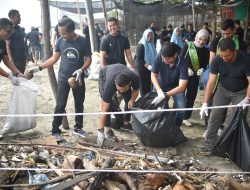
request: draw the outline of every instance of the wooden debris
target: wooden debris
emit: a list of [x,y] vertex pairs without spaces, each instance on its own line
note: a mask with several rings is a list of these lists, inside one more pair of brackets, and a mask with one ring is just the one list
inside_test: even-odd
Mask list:
[[209,182],[205,184],[205,190],[216,190],[214,184]]
[[132,178],[126,173],[116,173],[117,176],[125,182],[126,182],[130,189],[131,190],[136,190],[137,189],[134,183]]

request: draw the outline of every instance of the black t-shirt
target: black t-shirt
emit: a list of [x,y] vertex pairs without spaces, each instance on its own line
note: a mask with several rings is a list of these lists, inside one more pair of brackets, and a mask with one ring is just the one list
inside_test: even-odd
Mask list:
[[[195,46],[197,53],[200,66],[200,68],[206,69],[208,64],[209,64],[209,50],[205,47],[197,47]],[[186,64],[187,63],[189,68],[193,70],[193,71],[196,76],[196,73],[193,68],[191,60],[189,54],[189,52],[187,52],[188,48],[188,46],[189,45],[185,44],[181,52],[181,57],[182,57],[186,60]]]
[[7,43],[3,40],[0,40],[0,62],[1,62],[4,56],[7,55],[6,44]]
[[25,41],[24,39],[26,35],[23,31],[19,25],[15,25],[14,27],[14,31],[13,33],[8,40],[10,41],[10,46],[13,58],[14,63],[22,63],[26,61],[25,46]]
[[83,33],[87,39],[90,39],[89,32],[89,27],[87,26],[85,26],[83,30]]
[[214,58],[211,64],[210,71],[210,73],[215,74],[220,74],[220,82],[222,86],[226,89],[230,91],[235,92],[245,89],[248,85],[248,82],[247,77],[250,77],[250,57],[245,53],[241,51],[238,51],[236,58],[236,60],[232,63],[227,63],[218,55]]
[[91,52],[90,45],[86,39],[87,38],[85,38],[81,36],[77,36],[79,37],[75,40],[65,40],[61,37],[57,40],[55,52],[60,52],[61,54],[61,61],[58,73],[58,80],[61,81],[67,81],[69,77],[71,77],[74,71],[75,71],[79,69],[83,66],[84,62],[84,57],[89,57],[91,56]]
[[37,31],[32,31],[28,33],[26,37],[27,40],[29,40],[31,46],[39,46],[40,44],[39,35],[41,34]]
[[102,100],[108,103],[109,103],[112,101],[112,97],[116,92],[117,91],[116,89],[115,80],[118,74],[122,74],[120,73],[127,75],[131,80],[131,88],[134,90],[138,90],[139,88],[139,76],[134,72],[129,69],[124,65],[120,64],[113,64],[115,65],[110,65],[106,66],[102,69],[105,74],[104,73],[106,80],[104,86],[104,91],[102,95]]
[[100,51],[105,51],[107,55],[106,58],[107,65],[119,63],[126,65],[125,57],[124,52],[126,49],[130,49],[130,46],[128,38],[120,34],[116,35],[118,36],[113,36],[109,34],[108,34],[102,38],[101,41],[100,47]]
[[[218,44],[220,41],[221,37],[218,37],[216,38],[211,42],[210,47],[210,51],[216,53],[217,53],[217,48]],[[239,39],[239,50],[246,52],[247,51],[246,44],[242,41]]]

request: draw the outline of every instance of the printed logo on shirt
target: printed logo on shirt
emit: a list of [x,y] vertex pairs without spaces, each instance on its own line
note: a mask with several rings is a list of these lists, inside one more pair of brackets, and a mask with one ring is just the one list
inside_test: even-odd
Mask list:
[[65,48],[64,54],[63,52],[65,59],[66,57],[67,62],[74,64],[77,64],[79,57],[79,53],[77,49],[71,47],[66,49]]

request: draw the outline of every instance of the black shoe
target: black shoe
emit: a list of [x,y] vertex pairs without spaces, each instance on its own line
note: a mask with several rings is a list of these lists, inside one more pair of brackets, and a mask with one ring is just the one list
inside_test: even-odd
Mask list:
[[122,130],[128,131],[133,133],[134,132],[131,124],[129,123],[125,125],[124,123],[120,128]]
[[210,148],[206,145],[202,147],[201,148],[199,154],[199,155],[204,156],[208,156],[212,155],[212,149]]
[[106,138],[109,140],[115,140],[116,139],[116,135],[115,137],[113,130],[111,130],[111,129],[107,131],[106,134]]

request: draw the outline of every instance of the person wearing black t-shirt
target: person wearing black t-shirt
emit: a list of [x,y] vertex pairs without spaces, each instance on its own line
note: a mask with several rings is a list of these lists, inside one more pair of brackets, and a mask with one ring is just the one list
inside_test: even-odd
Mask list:
[[9,58],[22,73],[24,73],[26,65],[26,61],[25,42],[25,34],[19,25],[21,21],[21,16],[18,10],[10,10],[8,15],[13,25],[14,30],[12,35],[10,36],[6,42],[6,45]]
[[[87,40],[83,37],[78,35],[74,32],[75,28],[75,25],[73,20],[69,18],[66,18],[59,21],[58,26],[61,36],[56,43],[56,47],[54,51],[52,56],[42,65],[30,68],[27,72],[34,73],[38,72],[55,64],[61,56],[61,61],[58,73],[58,79],[57,92],[56,105],[54,113],[57,114],[65,113],[65,110],[70,89],[68,79],[75,75],[75,80],[77,84],[75,88],[72,88],[73,95],[75,104],[75,113],[83,113],[83,106],[85,98],[85,85],[83,72],[89,67],[91,63],[91,52],[90,45]],[[65,141],[61,135],[60,125],[62,124],[63,116],[54,116],[52,124],[52,135],[54,136],[58,143],[64,142]],[[86,133],[83,129],[83,115],[75,115],[75,124],[73,134],[77,135],[81,137],[85,137]]]
[[[121,93],[123,97],[125,102],[125,106],[124,111],[128,111],[130,109],[134,106],[135,101],[139,94],[139,76],[134,72],[129,69],[124,65],[117,63],[118,64],[109,65],[102,68],[99,75],[99,91],[102,99],[101,112],[107,112],[112,111],[111,108],[113,103],[112,99],[114,95],[115,95],[117,91]],[[97,143],[100,147],[102,145],[104,138],[104,126],[108,127],[107,128],[106,135],[107,139],[111,140],[115,140],[116,138],[111,128],[110,115],[103,114],[100,116],[99,125]],[[124,130],[133,131],[130,123],[129,122],[130,118],[130,114],[125,114],[123,120],[123,125],[119,128]]]
[[[201,29],[197,34],[194,42],[189,42],[185,44],[181,52],[181,56],[185,58],[186,62],[188,65],[188,83],[186,91],[186,107],[189,108],[193,108],[194,103],[197,95],[199,83],[199,78],[203,73],[203,71],[207,68],[209,60],[209,51],[205,46],[209,38],[209,34],[206,29]],[[192,126],[192,124],[187,120],[191,117],[192,111],[191,109],[191,111],[187,111],[185,112],[185,116],[183,122],[186,126]]]
[[[222,37],[218,37],[213,40],[210,45],[210,54],[209,63],[211,63],[214,58],[219,52],[217,51],[218,49],[218,45],[221,40],[225,38],[233,39],[235,43],[235,48],[236,50],[240,50],[246,52],[246,44],[238,38],[235,34],[236,31],[234,21],[231,19],[226,19],[222,24],[221,28],[222,32]],[[208,68],[205,72],[203,76],[203,80],[205,85],[205,91],[206,89],[206,85],[208,81],[209,72],[210,68]],[[208,119],[205,115],[205,125],[207,126]],[[210,104],[211,106],[213,99],[214,98],[210,98],[209,106]],[[223,128],[223,126],[224,120],[221,124],[221,128]],[[216,86],[215,89],[216,91]],[[208,116],[209,118],[209,113]],[[204,136],[206,135],[205,133]],[[209,111],[210,113],[210,110]],[[225,116],[226,118],[226,115]],[[221,134],[221,131],[220,132]]]
[[[232,39],[227,38],[220,40],[219,47],[219,54],[213,60],[211,64],[209,78],[202,107],[200,113],[202,118],[203,114],[208,115],[208,102],[212,95],[215,86],[217,81],[217,75],[220,74],[220,79],[213,97],[213,102],[212,106],[223,106],[228,105],[231,103],[234,105],[238,104],[243,106],[243,110],[250,101],[250,60],[249,56],[245,53],[241,51],[236,50],[235,42]],[[221,108],[219,109],[212,109],[210,115],[208,122],[207,132],[205,137],[205,141],[206,145],[203,150],[205,154],[211,154],[211,150],[215,144],[217,139],[217,133],[222,122],[224,122],[225,115],[226,109]]]
[[116,18],[112,17],[108,19],[108,26],[109,34],[106,35],[102,38],[100,46],[101,64],[102,67],[112,64],[120,63],[124,65],[126,65],[126,63],[124,53],[126,54],[126,57],[129,63],[132,68],[135,68],[132,56],[130,49],[130,46],[128,38],[122,35],[118,30],[118,21]]

